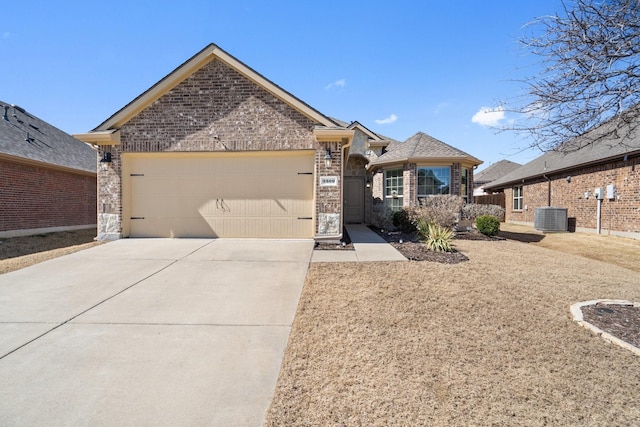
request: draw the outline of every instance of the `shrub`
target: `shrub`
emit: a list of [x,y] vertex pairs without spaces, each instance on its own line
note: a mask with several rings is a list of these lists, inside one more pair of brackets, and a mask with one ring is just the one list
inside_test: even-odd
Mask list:
[[394,212],[392,217],[393,225],[397,228],[404,233],[412,233],[416,231],[416,225],[413,218],[413,210],[406,208],[401,209],[401,210]]
[[430,227],[433,223],[424,218],[422,218],[418,220],[416,225],[418,237],[421,241],[425,241],[429,238],[430,232]]
[[452,245],[452,240],[454,235],[453,230],[425,220],[420,220],[418,224],[418,231],[427,248],[436,252],[450,252],[453,250]]
[[462,197],[453,195],[436,195],[423,198],[420,201],[420,207],[414,210],[412,214],[412,223],[417,224],[418,220],[422,218],[446,228],[451,228],[459,221],[462,208],[464,205],[464,200]]
[[462,218],[467,220],[471,220],[473,221],[480,216],[485,215],[490,215],[495,217],[499,219],[503,219],[505,211],[501,206],[495,205],[471,204],[466,204],[462,209]]
[[483,234],[489,236],[493,236],[497,235],[500,230],[500,223],[499,219],[494,216],[490,215],[482,215],[476,218],[476,226],[479,231]]
[[373,225],[381,229],[390,229],[392,224],[392,211],[387,207],[383,204],[374,204],[372,211],[372,216],[371,220]]

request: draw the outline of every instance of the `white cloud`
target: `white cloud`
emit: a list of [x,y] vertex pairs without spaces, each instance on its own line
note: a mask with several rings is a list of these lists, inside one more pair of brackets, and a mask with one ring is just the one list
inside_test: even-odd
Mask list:
[[505,115],[503,107],[498,106],[494,108],[486,107],[481,107],[479,111],[475,113],[471,119],[472,122],[486,127],[496,126],[500,124],[501,121],[505,119]]
[[395,114],[391,114],[390,116],[384,119],[379,119],[374,121],[378,124],[391,124],[395,122],[398,118]]
[[343,79],[336,80],[336,81],[329,84],[324,88],[327,90],[329,90],[333,88],[344,88],[346,85],[346,79],[343,78]]

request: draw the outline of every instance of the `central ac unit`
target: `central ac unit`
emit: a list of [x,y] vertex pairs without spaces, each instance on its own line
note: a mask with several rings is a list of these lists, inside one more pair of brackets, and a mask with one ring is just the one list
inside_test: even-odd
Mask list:
[[541,231],[567,231],[568,221],[567,208],[551,207],[541,207],[535,209],[534,218],[534,229]]

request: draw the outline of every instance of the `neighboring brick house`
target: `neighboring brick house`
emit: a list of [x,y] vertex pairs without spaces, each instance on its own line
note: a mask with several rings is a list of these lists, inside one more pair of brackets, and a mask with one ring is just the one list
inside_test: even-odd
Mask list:
[[347,123],[327,117],[273,83],[212,43],[90,132],[75,137],[96,145],[107,167],[98,171],[98,239],[105,240],[127,237],[253,237],[341,239],[344,222],[369,222],[371,202],[371,178],[366,169],[370,152],[380,151],[392,142],[373,133],[357,122]]
[[471,202],[474,178],[473,171],[482,161],[460,150],[419,131],[404,142],[392,141],[378,157],[373,153],[374,158],[371,162],[369,169],[373,175],[373,198],[379,203],[383,203],[392,210],[398,210],[404,206],[417,206],[421,199],[435,195],[458,195]]
[[523,165],[507,160],[501,160],[474,174],[473,193],[474,196],[478,196],[487,195],[484,189],[485,185],[490,183],[512,172]]
[[[567,209],[569,227],[582,231],[592,231],[600,229],[601,232],[635,238],[640,238],[640,136],[637,129],[624,142],[617,137],[609,136],[598,139],[594,142],[580,149],[564,153],[560,150],[548,152],[499,179],[485,186],[486,191],[504,192],[506,201],[506,222],[534,224],[535,208],[553,206]],[[588,134],[583,138],[591,138],[598,134],[605,135],[607,123]],[[594,194],[597,188],[602,190],[602,199],[598,200]],[[598,224],[598,207],[600,203],[600,224]],[[578,145],[571,141],[572,146]]]
[[0,238],[96,227],[96,175],[97,157],[94,149],[17,106],[0,101],[0,181]]

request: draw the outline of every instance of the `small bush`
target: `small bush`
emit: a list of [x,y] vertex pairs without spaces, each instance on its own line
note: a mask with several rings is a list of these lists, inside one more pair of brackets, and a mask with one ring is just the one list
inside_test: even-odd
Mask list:
[[466,204],[462,209],[462,218],[464,219],[473,221],[480,216],[485,215],[489,215],[494,216],[499,219],[503,219],[505,211],[501,206],[495,205],[471,204]]
[[424,218],[420,218],[417,222],[416,226],[418,237],[421,241],[425,241],[429,238],[430,234],[430,227],[433,223]]
[[416,231],[416,224],[413,222],[412,213],[409,209],[404,208],[399,211],[394,212],[392,218],[394,226],[404,233],[412,233]]
[[478,230],[483,234],[490,236],[496,236],[500,230],[500,223],[499,219],[494,216],[490,215],[482,215],[476,218],[476,226]]
[[371,220],[373,225],[381,229],[390,229],[392,225],[392,211],[387,207],[383,204],[379,203],[375,203],[372,209],[372,216]]
[[454,234],[451,229],[441,226],[435,223],[431,223],[422,219],[418,224],[418,228],[421,238],[425,243],[428,249],[438,252],[452,252],[452,241]]
[[420,201],[420,207],[411,211],[412,221],[415,225],[421,217],[429,221],[446,228],[451,228],[459,221],[462,208],[464,205],[464,200],[462,197],[453,195],[436,195],[423,198]]

